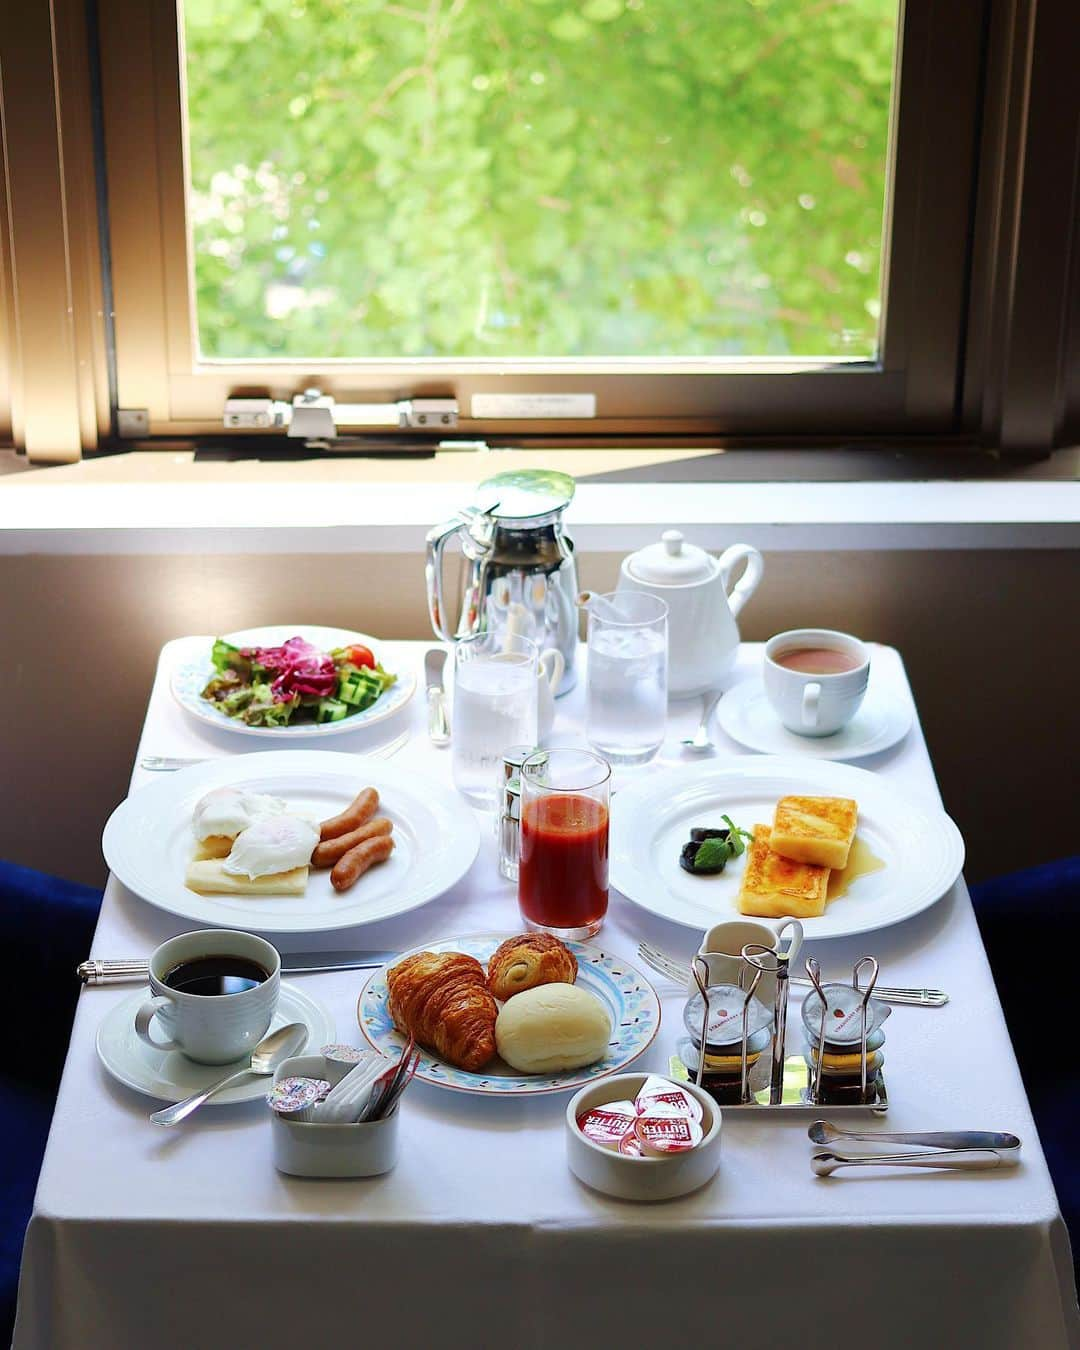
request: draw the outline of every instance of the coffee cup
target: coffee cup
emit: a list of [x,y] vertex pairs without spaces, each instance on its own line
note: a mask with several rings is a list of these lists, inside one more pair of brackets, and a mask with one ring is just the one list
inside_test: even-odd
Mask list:
[[865,644],[853,636],[834,630],[806,628],[777,634],[766,644],[764,662],[764,687],[770,703],[785,727],[796,734],[808,737],[822,737],[836,733],[852,719],[863,702],[870,668],[870,652]]
[[[152,997],[141,1006],[135,1018],[135,1032],[144,1042],[159,1051],[178,1050],[195,1062],[224,1065],[249,1055],[268,1030],[278,1002],[280,983],[280,955],[270,943],[252,934],[228,930],[198,930],[169,939],[156,949],[149,960],[149,983]],[[167,1036],[160,1040],[151,1033],[151,1024],[156,1020]]]

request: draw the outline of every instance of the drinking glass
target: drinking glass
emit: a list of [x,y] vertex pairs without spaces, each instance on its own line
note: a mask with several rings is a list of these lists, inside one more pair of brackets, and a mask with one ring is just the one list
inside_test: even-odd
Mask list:
[[535,744],[537,739],[538,699],[538,650],[536,644],[520,635],[483,633],[456,643],[452,709],[451,755],[453,779],[457,788],[474,806],[493,807],[497,799],[498,770],[505,748],[522,743]]
[[521,826],[518,886],[519,907],[527,928],[567,939],[585,939],[598,932],[608,907],[608,837],[611,769],[607,761],[590,751],[560,748],[540,750],[528,757],[521,766]]
[[654,758],[664,739],[667,707],[668,608],[665,602],[645,592],[621,591],[604,596],[588,612],[586,722],[587,740],[610,763],[628,765],[642,764]]

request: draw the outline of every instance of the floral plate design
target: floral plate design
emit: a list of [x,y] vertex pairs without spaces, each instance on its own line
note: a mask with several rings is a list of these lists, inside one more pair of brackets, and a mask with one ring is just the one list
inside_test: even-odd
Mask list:
[[[521,1075],[497,1058],[481,1073],[470,1073],[452,1066],[424,1048],[416,1076],[421,1081],[452,1090],[474,1094],[508,1096],[572,1091],[591,1081],[623,1070],[651,1045],[660,1027],[661,1004],[649,981],[628,962],[591,944],[569,941],[567,945],[578,960],[577,985],[599,998],[611,1016],[612,1036],[606,1056],[595,1064],[551,1075]],[[385,967],[371,976],[358,998],[357,1018],[363,1035],[377,1049],[396,1058],[406,1039],[395,1027],[389,1013]],[[483,965],[510,933],[469,935],[426,943],[413,951],[460,952],[474,956]],[[398,960],[414,953],[406,951]]]

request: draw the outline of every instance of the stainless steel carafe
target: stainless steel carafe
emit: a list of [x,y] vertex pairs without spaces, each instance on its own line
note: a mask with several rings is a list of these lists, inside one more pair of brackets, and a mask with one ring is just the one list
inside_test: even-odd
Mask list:
[[[451,642],[483,632],[516,632],[533,639],[541,650],[556,648],[565,660],[565,672],[556,693],[566,693],[577,679],[574,667],[578,634],[577,600],[578,586],[572,541],[562,528],[562,514],[574,495],[574,479],[563,473],[538,469],[500,473],[479,485],[474,504],[427,534],[426,581],[431,622],[437,636]],[[443,556],[448,541],[458,537],[465,561],[460,611],[455,625],[446,608],[443,581]]]

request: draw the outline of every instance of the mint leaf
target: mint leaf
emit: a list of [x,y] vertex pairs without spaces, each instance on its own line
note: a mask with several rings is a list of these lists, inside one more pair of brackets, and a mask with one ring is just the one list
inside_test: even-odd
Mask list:
[[723,869],[732,854],[727,840],[712,838],[704,841],[699,847],[694,860],[694,871],[718,871]]
[[732,857],[739,857],[745,852],[745,841],[752,841],[752,833],[737,827],[728,815],[724,814],[721,818],[728,824],[730,831],[727,846]]

